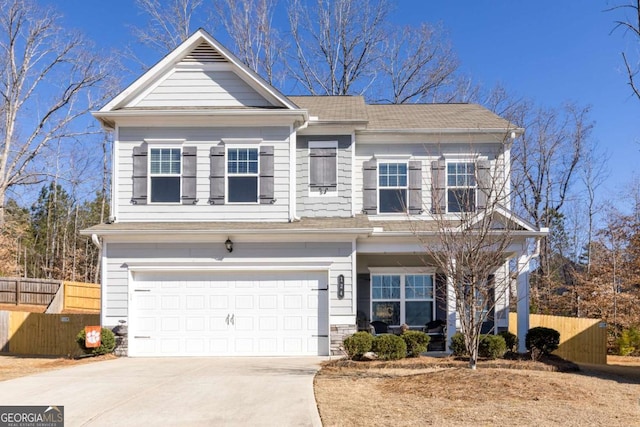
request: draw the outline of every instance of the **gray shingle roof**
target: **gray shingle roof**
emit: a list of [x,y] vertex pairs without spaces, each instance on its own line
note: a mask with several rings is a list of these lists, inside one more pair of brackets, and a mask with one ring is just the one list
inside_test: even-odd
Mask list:
[[363,96],[288,96],[289,99],[301,108],[309,110],[309,116],[316,116],[322,121],[367,121],[367,115],[365,102]]
[[398,105],[366,105],[369,122],[366,130],[434,129],[496,129],[515,128],[510,123],[482,106],[475,104],[402,104]]
[[289,99],[300,107],[308,110],[311,116],[317,116],[320,121],[368,121],[367,130],[399,130],[406,129],[411,130],[422,129],[426,130],[445,129],[512,129],[516,127],[482,106],[475,104],[385,104],[367,105],[362,96],[290,96]]

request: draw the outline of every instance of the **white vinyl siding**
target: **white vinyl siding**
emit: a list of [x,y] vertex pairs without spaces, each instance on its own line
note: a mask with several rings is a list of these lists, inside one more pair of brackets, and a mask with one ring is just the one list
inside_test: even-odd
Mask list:
[[268,107],[272,105],[232,71],[215,71],[176,69],[162,82],[131,107],[205,107],[209,106],[222,107]]
[[[118,146],[118,176],[115,182],[114,195],[117,199],[117,211],[112,214],[120,221],[200,221],[226,220],[235,221],[255,220],[270,221],[287,221],[289,213],[289,129],[285,127],[237,128],[204,128],[120,128]],[[224,138],[254,138],[261,139],[261,145],[273,146],[274,156],[274,204],[236,204],[210,205],[206,202],[210,196],[210,158],[208,154],[212,145],[221,145]],[[196,189],[196,198],[199,203],[186,205],[158,204],[150,204],[143,206],[132,204],[133,147],[138,146],[148,139],[156,138],[179,139],[184,140],[183,146],[193,146],[197,148]]]

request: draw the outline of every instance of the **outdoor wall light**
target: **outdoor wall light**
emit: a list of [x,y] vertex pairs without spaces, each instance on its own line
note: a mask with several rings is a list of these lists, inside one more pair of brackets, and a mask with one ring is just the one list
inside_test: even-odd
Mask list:
[[340,274],[337,279],[338,279],[338,283],[337,292],[338,299],[343,299],[344,297],[344,275]]
[[226,249],[230,254],[233,250],[233,242],[228,238],[225,242],[225,247]]

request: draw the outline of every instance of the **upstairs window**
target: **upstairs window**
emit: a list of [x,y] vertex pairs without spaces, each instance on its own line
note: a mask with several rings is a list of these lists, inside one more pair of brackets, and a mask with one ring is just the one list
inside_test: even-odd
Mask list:
[[379,213],[397,213],[406,212],[407,202],[407,163],[380,163],[378,168],[379,172]]
[[333,142],[309,142],[309,184],[311,192],[317,194],[330,194],[337,191],[337,143]]
[[151,203],[179,203],[181,200],[181,148],[150,148],[150,181]]
[[452,162],[447,164],[447,211],[452,213],[469,212],[474,212],[476,209],[476,186],[475,164],[472,162]]
[[258,203],[258,148],[229,148],[227,154],[227,174],[228,184],[227,201],[230,203]]

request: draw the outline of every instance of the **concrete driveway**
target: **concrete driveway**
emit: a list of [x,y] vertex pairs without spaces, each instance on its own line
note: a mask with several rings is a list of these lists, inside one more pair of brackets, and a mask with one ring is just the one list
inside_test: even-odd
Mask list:
[[64,405],[65,426],[256,426],[321,426],[313,391],[313,377],[323,359],[318,357],[288,358],[123,358],[77,366],[16,379],[0,382],[0,405]]

